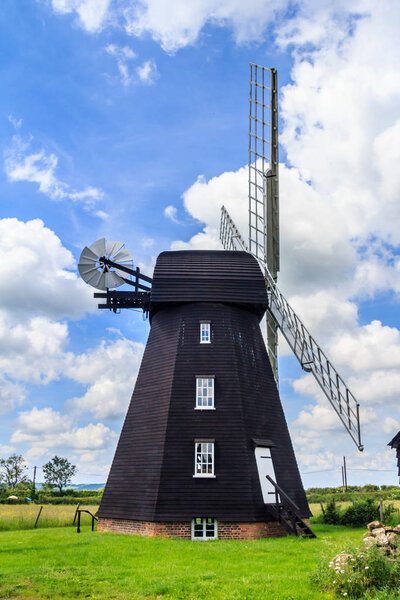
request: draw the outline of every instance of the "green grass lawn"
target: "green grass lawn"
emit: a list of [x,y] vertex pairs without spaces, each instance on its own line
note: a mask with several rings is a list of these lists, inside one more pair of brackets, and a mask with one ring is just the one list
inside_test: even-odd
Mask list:
[[237,541],[220,541],[196,542],[174,539],[147,538],[108,533],[92,533],[86,524],[79,535],[73,528],[61,528],[0,532],[0,598],[47,599],[57,600],[81,598],[131,600],[147,599],[162,600],[196,599],[219,600],[321,600],[330,596],[310,587],[309,575],[315,568],[321,555],[326,554],[331,557],[350,543],[360,543],[363,530],[319,525],[313,526],[319,538],[311,540],[290,537],[249,542]]

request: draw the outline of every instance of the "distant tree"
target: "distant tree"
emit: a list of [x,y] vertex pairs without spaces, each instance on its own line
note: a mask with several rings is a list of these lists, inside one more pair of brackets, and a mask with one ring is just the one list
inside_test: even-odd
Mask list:
[[18,483],[25,482],[26,478],[24,474],[26,467],[25,462],[22,455],[13,454],[9,458],[5,459],[0,459],[0,467],[1,471],[2,479],[9,488],[15,488]]
[[43,470],[45,482],[47,484],[58,488],[60,493],[62,493],[62,489],[71,481],[71,479],[76,472],[76,466],[71,464],[68,459],[56,456],[43,466]]

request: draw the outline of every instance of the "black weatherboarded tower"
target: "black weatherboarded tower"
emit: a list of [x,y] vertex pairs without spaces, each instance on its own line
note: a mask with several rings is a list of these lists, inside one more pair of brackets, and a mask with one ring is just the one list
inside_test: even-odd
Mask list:
[[246,252],[212,251],[178,251],[160,253],[155,268],[149,307],[151,329],[133,394],[99,510],[99,529],[133,533],[177,535],[184,537],[223,537],[251,538],[285,533],[275,513],[275,488],[266,477],[268,473],[298,506],[301,518],[310,515],[276,385],[259,325],[267,306],[267,296],[264,278],[256,259]]

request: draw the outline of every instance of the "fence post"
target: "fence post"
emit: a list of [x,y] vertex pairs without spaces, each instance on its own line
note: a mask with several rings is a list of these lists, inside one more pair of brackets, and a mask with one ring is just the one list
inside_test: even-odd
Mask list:
[[380,515],[380,519],[383,524],[383,501],[381,497],[379,503]]
[[322,513],[324,516],[325,514],[325,512],[324,507],[322,501],[319,502],[321,507]]
[[80,533],[80,524],[81,516],[81,512],[82,511],[78,510],[78,514],[77,529],[77,533]]
[[76,519],[76,518],[80,505],[80,503],[78,503],[76,509],[73,521],[72,525],[73,524],[74,526]]
[[44,506],[41,506],[38,514],[36,518],[34,528],[37,528],[37,524],[39,520],[43,507]]
[[356,505],[356,503],[354,499],[352,499],[353,506],[355,507]]

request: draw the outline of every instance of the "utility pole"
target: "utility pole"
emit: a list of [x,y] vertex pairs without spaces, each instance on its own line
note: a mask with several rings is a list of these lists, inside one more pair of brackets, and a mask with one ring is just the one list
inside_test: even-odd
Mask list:
[[36,474],[36,472],[37,468],[38,467],[34,466],[33,484],[33,487],[32,485],[34,492],[35,490]]
[[347,472],[346,459],[344,455],[343,458],[343,481],[345,490],[347,493]]

